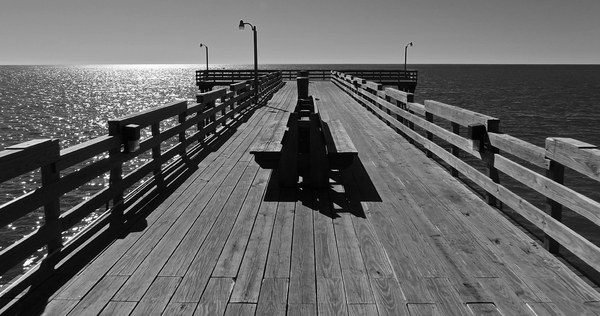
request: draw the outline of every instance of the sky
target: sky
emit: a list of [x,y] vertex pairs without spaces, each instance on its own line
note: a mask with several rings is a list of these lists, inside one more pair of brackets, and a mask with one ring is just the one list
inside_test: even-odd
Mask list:
[[405,47],[411,41],[407,58],[409,64],[600,64],[600,0],[594,0],[290,0],[0,0],[0,65],[21,64],[205,64],[205,49],[199,47],[200,42],[208,45],[210,64],[253,64],[253,32],[248,26],[243,32],[238,29],[240,18],[257,28],[259,63],[270,64],[360,64],[369,63],[376,64],[403,63]]

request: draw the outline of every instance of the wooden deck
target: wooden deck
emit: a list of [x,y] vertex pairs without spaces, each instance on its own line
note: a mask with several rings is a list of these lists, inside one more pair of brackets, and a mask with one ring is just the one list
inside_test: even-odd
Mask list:
[[64,282],[58,291],[38,295],[34,309],[42,308],[49,315],[600,315],[600,295],[566,267],[425,155],[328,81],[310,83],[310,93],[317,98],[323,115],[341,120],[359,152],[359,158],[349,170],[330,173],[330,189],[280,189],[276,184],[278,175],[255,164],[248,150],[261,135],[262,127],[294,108],[297,95],[295,82],[288,82],[265,107],[260,108],[224,145],[204,159],[195,173],[139,225],[112,243],[76,275],[54,276],[52,282]]

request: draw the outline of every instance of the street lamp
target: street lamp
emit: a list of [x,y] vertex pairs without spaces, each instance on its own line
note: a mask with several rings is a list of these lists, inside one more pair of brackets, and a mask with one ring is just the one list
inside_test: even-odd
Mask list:
[[205,47],[206,51],[206,73],[208,77],[208,73],[209,57],[209,50],[208,52],[209,47],[206,45],[202,43],[200,43],[200,47]]
[[412,48],[413,44],[411,41],[410,43],[405,46],[405,55],[404,70],[406,70],[407,54],[407,50],[408,46],[411,46]]
[[[258,69],[257,48],[257,34],[256,27],[249,23],[247,23],[242,20],[240,20],[239,26],[239,30],[244,30],[245,26],[245,25],[249,25],[253,31],[254,45],[254,85],[255,97],[257,97],[258,93]],[[255,99],[256,103],[257,99]]]

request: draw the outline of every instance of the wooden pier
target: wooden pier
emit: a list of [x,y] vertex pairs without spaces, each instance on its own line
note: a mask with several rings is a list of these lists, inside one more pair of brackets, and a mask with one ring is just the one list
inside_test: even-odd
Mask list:
[[[394,86],[403,91],[414,93],[418,80],[418,71],[414,70],[391,70],[387,69],[377,70],[351,69],[345,69],[344,74],[355,76],[363,79],[380,83],[387,86]],[[216,86],[227,86],[233,83],[253,79],[254,75],[254,70],[234,70],[212,69],[208,71],[204,70],[196,71],[196,84],[201,91],[210,91]],[[329,69],[314,69],[310,71],[309,76],[311,81],[329,81],[332,77],[332,71]],[[279,70],[283,80],[296,80],[298,70],[285,70]],[[272,70],[258,70],[259,77],[273,72]]]
[[[600,267],[600,249],[556,220],[562,204],[599,223],[599,204],[561,185],[561,171],[566,167],[598,180],[599,149],[571,139],[550,138],[545,150],[499,132],[500,120],[433,101],[416,104],[411,94],[344,73],[332,72],[330,80],[311,81],[309,88],[324,122],[339,121],[359,154],[349,168],[327,170],[328,186],[311,186],[304,181],[309,177],[300,171],[297,186],[280,186],[283,170],[261,168],[250,151],[260,143],[274,139],[274,125],[289,117],[298,103],[298,88],[295,81],[282,81],[281,73],[262,76],[256,103],[249,82],[234,83],[228,88],[199,94],[196,103],[179,102],[110,122],[110,135],[58,152],[56,141],[36,141],[0,152],[1,180],[41,167],[43,184],[38,190],[0,207],[0,225],[45,205],[46,224],[37,232],[0,253],[0,268],[3,273],[46,243],[50,255],[0,295],[0,315],[556,315],[600,315],[600,295],[593,284],[576,273],[552,254],[561,244],[598,271]],[[60,212],[59,198],[66,191],[107,172],[111,174],[111,185],[77,207]],[[548,215],[504,187],[498,177],[499,170],[549,196]],[[501,201],[546,231],[549,252],[512,223],[497,209]],[[67,243],[61,242],[60,233],[110,200],[110,208],[91,226]],[[150,162],[126,174],[122,165],[145,151],[151,154]],[[65,175],[67,167],[104,152],[109,157]],[[541,175],[507,159],[507,152],[549,171]],[[484,199],[465,186],[461,178],[470,178],[490,194]],[[460,159],[467,154],[485,161],[486,170],[478,170]],[[450,131],[433,123],[434,119],[452,121]],[[450,172],[429,157],[434,155],[451,165]],[[452,145],[449,151],[435,143],[441,140]],[[146,175],[151,177],[140,186],[133,185]],[[147,136],[138,137],[144,128],[151,129]],[[170,148],[160,144],[172,138]],[[160,124],[170,119],[168,128]]]

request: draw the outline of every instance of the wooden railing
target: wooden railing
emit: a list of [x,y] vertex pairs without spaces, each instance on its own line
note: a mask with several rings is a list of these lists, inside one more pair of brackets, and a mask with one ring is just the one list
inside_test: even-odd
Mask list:
[[[344,73],[360,77],[365,79],[382,83],[408,82],[412,82],[416,83],[418,79],[418,71],[414,70],[344,70]],[[203,82],[235,82],[254,78],[254,70],[213,70],[209,69],[209,71],[203,70],[196,71],[196,80],[198,86]],[[331,80],[331,69],[311,69],[309,72],[309,80]],[[298,75],[298,70],[276,70],[281,72],[283,80],[295,80]],[[264,75],[272,72],[275,70],[258,70],[259,75]]]
[[[145,207],[159,196],[163,196],[179,184],[195,167],[199,159],[209,152],[211,144],[220,141],[220,136],[227,133],[253,108],[254,92],[250,82],[240,82],[225,88],[197,95],[197,103],[176,102],[109,121],[109,134],[96,138],[75,146],[61,150],[57,139],[34,140],[0,150],[0,183],[33,171],[41,170],[41,182],[38,188],[0,206],[0,227],[4,227],[42,207],[44,216],[41,227],[12,245],[0,250],[0,276],[42,248],[46,248],[46,256],[41,262],[0,294],[0,308],[25,289],[49,275],[95,236],[109,234],[114,237],[133,221]],[[108,186],[98,191],[88,199],[69,209],[61,209],[61,199],[79,187],[108,174],[110,178]],[[283,85],[280,73],[272,73],[261,77],[257,99],[259,104]],[[106,205],[106,210],[96,220],[67,242],[63,243],[62,234],[81,222],[83,218],[98,210],[103,211]],[[133,160],[143,155],[147,157],[147,162],[136,168],[126,168]]]
[[[561,221],[562,206],[566,207],[588,219],[596,225],[600,225],[600,203],[563,185],[565,167],[600,182],[600,151],[596,146],[568,138],[547,138],[544,149],[509,135],[500,133],[498,119],[443,103],[427,100],[422,104],[414,103],[414,95],[391,88],[384,88],[379,84],[339,72],[333,72],[332,81],[389,125],[405,136],[412,143],[416,142],[422,146],[429,157],[436,156],[448,164],[452,175],[466,177],[487,192],[487,200],[490,205],[498,206],[498,200],[510,207],[545,233],[544,246],[552,253],[557,253],[561,245],[580,258],[596,271],[600,271],[600,248],[566,226]],[[545,196],[547,200],[545,210],[540,209],[499,182],[499,171]],[[460,158],[460,153],[465,153],[486,165],[487,170],[483,172]],[[545,171],[541,173],[532,170],[515,161],[520,159]],[[434,118],[452,123],[449,130],[433,123]],[[440,140],[450,145],[449,151],[440,146]],[[467,130],[466,137],[460,134],[461,128]]]

